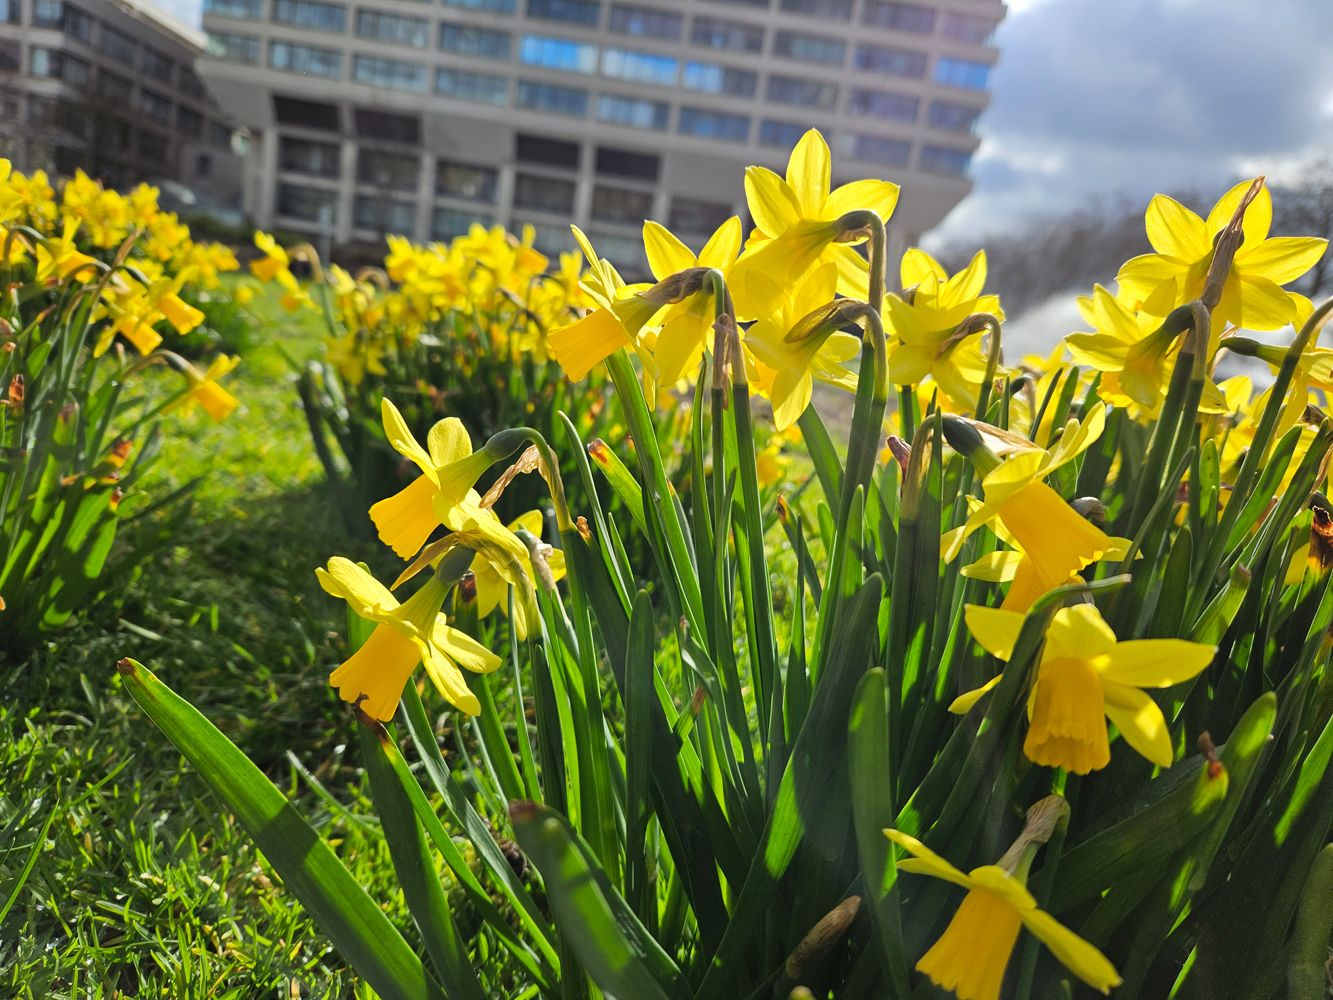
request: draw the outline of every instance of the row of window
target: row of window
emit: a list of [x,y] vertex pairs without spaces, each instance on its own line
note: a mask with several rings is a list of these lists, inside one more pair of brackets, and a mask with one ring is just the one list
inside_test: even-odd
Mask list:
[[[33,27],[55,29],[90,46],[94,46],[94,28],[98,27],[95,48],[118,61],[140,70],[146,75],[165,84],[172,84],[177,66],[170,58],[147,45],[139,45],[134,38],[105,23],[99,23],[78,7],[63,0],[32,0],[30,22]],[[203,84],[187,67],[181,66],[177,84],[189,97],[201,98],[204,94]],[[21,0],[0,0],[0,23],[22,23]]]
[[[868,26],[921,35],[933,35],[939,26],[944,38],[970,44],[988,44],[997,22],[993,17],[953,11],[942,13],[929,6],[895,0],[866,0],[862,8],[861,23]],[[611,4],[606,26],[609,31],[679,42],[684,32],[684,15],[661,7],[616,2]],[[601,24],[602,3],[592,0],[526,0],[525,11],[528,17],[596,28]],[[781,11],[802,14],[824,20],[850,22],[855,0],[778,0]],[[720,22],[715,18],[695,17],[695,42],[702,22],[708,25],[702,32],[710,37],[718,24],[727,24],[739,34],[727,39],[723,47],[740,47],[758,51],[762,46],[763,28],[746,22]],[[206,0],[204,12],[233,17],[262,18],[264,0]],[[442,0],[448,6],[506,14],[518,13],[515,0]],[[273,20],[283,23],[293,14],[291,0],[274,0]],[[328,22],[310,25],[325,30],[343,31],[341,14],[336,28]],[[345,9],[336,4],[311,2],[306,6]],[[755,3],[739,0],[747,6],[768,7],[767,2]]]
[[[160,163],[166,159],[170,141],[169,137],[151,129],[138,127],[116,116],[98,113],[82,104],[61,98],[29,93],[26,103],[26,121],[31,125],[56,129],[93,143],[100,153],[136,153],[145,159]],[[231,130],[216,123],[207,123],[202,116],[183,107],[178,109],[177,127],[180,132],[190,138],[204,139],[206,130],[208,141],[220,148],[230,148]]]

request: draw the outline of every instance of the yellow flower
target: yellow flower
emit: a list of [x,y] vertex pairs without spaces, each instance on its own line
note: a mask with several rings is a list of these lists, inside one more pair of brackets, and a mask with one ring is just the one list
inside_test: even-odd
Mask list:
[[[501,568],[508,563],[509,559],[491,559],[484,556],[473,568],[476,583],[478,617],[485,617],[497,608],[508,615],[508,588],[511,582],[501,573]],[[507,532],[514,533],[521,529],[540,539],[544,518],[539,510],[532,510],[525,513],[508,525]],[[564,552],[544,545],[545,561],[551,572],[553,582],[562,579],[565,574]],[[527,638],[528,621],[521,587],[515,593],[515,629],[519,639]],[[500,536],[502,545],[509,554],[519,559],[528,580],[535,579],[530,555],[525,546],[521,555]],[[483,530],[483,520],[478,518],[471,528],[479,532]],[[494,536],[497,519],[490,526],[489,534]]]
[[987,274],[985,251],[978,251],[968,266],[951,278],[935,260],[919,249],[908,249],[901,263],[902,294],[886,294],[884,311],[886,331],[894,338],[889,357],[889,379],[897,385],[914,385],[931,376],[957,411],[971,411],[986,371],[987,360],[980,350],[982,332],[958,334],[960,325],[975,312],[991,314],[1001,321],[1005,318],[997,296],[981,294]]
[[339,338],[330,338],[325,340],[328,361],[336,367],[344,380],[353,385],[361,385],[367,372],[380,376],[388,373],[381,360],[385,352],[381,345],[356,332],[350,332]]
[[393,717],[404,687],[418,663],[423,663],[434,685],[451,704],[470,715],[480,714],[480,703],[468,687],[459,667],[478,673],[491,672],[500,666],[501,658],[464,633],[447,625],[440,610],[450,586],[435,575],[403,605],[363,568],[343,557],[330,558],[327,569],[315,569],[323,590],[347,601],[358,615],[377,624],[371,635],[358,651],[331,673],[330,679],[343,701],[359,705],[368,715],[385,722]]
[[[1291,296],[1280,287],[1302,276],[1323,254],[1327,240],[1291,237],[1267,238],[1272,218],[1271,195],[1265,186],[1246,210],[1243,220],[1244,241],[1237,251],[1213,317],[1218,330],[1226,323],[1254,330],[1276,330],[1292,320],[1296,308]],[[1147,235],[1157,253],[1136,257],[1123,264],[1117,277],[1121,290],[1141,302],[1158,301],[1159,289],[1168,288],[1169,308],[1200,297],[1213,259],[1215,238],[1231,219],[1252,181],[1238,183],[1215,204],[1206,221],[1173,199],[1161,194],[1152,198],[1146,214]]]
[[39,282],[54,283],[76,272],[80,281],[91,281],[97,274],[97,260],[78,251],[73,240],[79,224],[77,219],[70,218],[65,220],[62,235],[58,238],[43,239],[37,246],[37,265],[36,278]]
[[790,458],[781,453],[783,438],[779,436],[773,439],[767,446],[756,455],[756,465],[758,481],[762,485],[769,486],[778,483],[782,478],[791,462]]
[[[715,306],[710,288],[706,288],[668,307],[661,320],[662,325],[652,352],[658,371],[658,382],[667,385],[675,383],[698,367],[714,320]],[[707,242],[698,256],[664,227],[650,220],[644,224],[643,235],[648,261],[653,274],[659,282],[687,268],[704,267],[717,269],[725,273],[733,265],[741,249],[742,235],[739,217],[732,217],[722,224]]]
[[999,865],[986,865],[964,874],[912,836],[887,828],[884,835],[914,856],[898,862],[898,870],[943,879],[969,890],[943,935],[917,963],[915,968],[929,977],[936,985],[953,991],[960,1000],[998,1000],[1004,974],[1022,926],[1046,945],[1060,962],[1087,984],[1105,994],[1122,981],[1112,964],[1098,949],[1069,930],[1040,908],[1021,880]]
[[[835,263],[840,294],[863,301],[867,298],[869,269],[866,260],[848,243],[837,242],[843,235],[835,220],[852,211],[868,209],[887,221],[896,205],[900,188],[891,182],[871,179],[852,182],[831,191],[831,156],[824,138],[813,128],[804,135],[790,154],[785,180],[765,167],[751,166],[746,169],[745,185],[749,209],[757,227],[733,270],[736,317],[742,321],[764,318],[777,310],[782,303],[770,293],[772,288],[788,289],[819,263]],[[743,275],[758,272],[771,279],[770,283],[752,288]]]
[[779,289],[765,274],[752,270],[745,274],[746,287],[758,290],[759,296],[777,303],[776,309],[749,328],[744,341],[752,389],[771,400],[777,430],[784,430],[796,421],[811,401],[813,377],[854,392],[857,377],[841,364],[859,353],[861,340],[853,335],[841,332],[802,336],[793,341],[788,338],[804,319],[833,302],[838,278],[837,265],[831,262],[819,267],[791,290]]
[[[1105,720],[1109,718],[1132,748],[1158,767],[1169,767],[1174,760],[1169,729],[1160,708],[1142,688],[1166,688],[1190,679],[1209,666],[1217,647],[1175,639],[1156,639],[1119,642],[1094,605],[1082,604],[1057,611],[1046,634],[1037,675],[1027,703],[1029,726],[1023,753],[1035,763],[1083,774],[1105,767],[1111,758]],[[1025,616],[1020,613],[968,604],[964,617],[975,640],[1002,661],[1009,659]],[[949,710],[963,713],[998,682],[998,677],[986,685],[959,697]]]
[[265,255],[250,262],[251,273],[262,282],[267,283],[275,279],[280,272],[288,271],[290,264],[290,259],[284,248],[278,245],[274,237],[269,234],[257,230],[254,235],[254,243]]
[[438,525],[449,522],[454,511],[467,497],[468,492],[493,461],[485,451],[474,453],[469,436],[461,421],[452,417],[437,422],[428,434],[428,451],[418,443],[395,405],[386,396],[381,404],[383,426],[390,445],[420,468],[422,475],[397,494],[372,506],[369,513],[382,541],[404,559],[415,555]]
[[231,371],[241,362],[239,356],[230,357],[220,356],[209,365],[206,373],[201,374],[194,366],[186,362],[184,371],[190,388],[185,395],[164,408],[164,412],[179,410],[189,413],[197,402],[215,422],[220,422],[239,406],[238,400],[218,384],[217,380]]

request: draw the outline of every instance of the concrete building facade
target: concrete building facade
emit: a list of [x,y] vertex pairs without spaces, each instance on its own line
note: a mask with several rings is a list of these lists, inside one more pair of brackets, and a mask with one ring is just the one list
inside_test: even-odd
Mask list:
[[0,0],[0,154],[20,169],[68,176],[80,168],[111,187],[124,188],[146,179],[174,179],[225,202],[240,201],[245,151],[243,137],[210,95],[193,68],[206,43],[206,36],[147,0]]
[[744,211],[743,166],[757,162],[781,170],[790,149],[809,126],[820,127],[834,151],[834,183],[869,175],[892,179],[904,187],[890,235],[897,252],[914,242],[968,192],[976,122],[988,103],[987,77],[998,56],[990,37],[1006,11],[1001,0],[266,0],[204,0],[209,51],[199,73],[252,136],[245,202],[257,225],[328,237],[340,244],[377,241],[387,232],[425,240],[451,238],[474,221],[536,226],[538,248],[551,252],[572,247],[571,220],[587,230],[601,253],[632,272],[643,267],[639,231],[643,218],[658,219],[695,246],[724,218]]

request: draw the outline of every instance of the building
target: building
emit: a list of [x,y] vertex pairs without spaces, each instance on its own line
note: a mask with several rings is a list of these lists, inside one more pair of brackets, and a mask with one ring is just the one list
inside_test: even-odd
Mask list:
[[890,231],[895,256],[943,217],[972,187],[966,175],[997,52],[989,43],[1006,7],[998,0],[348,0],[204,0],[209,52],[199,72],[253,136],[245,203],[257,224],[352,243],[401,232],[421,241],[452,238],[475,220],[536,227],[538,248],[551,252],[572,247],[569,222],[585,227],[600,252],[629,271],[642,271],[641,221],[653,217],[695,244],[733,212],[745,216],[743,166],[756,162],[782,169],[790,148],[811,125],[821,128],[834,152],[834,183],[869,175],[894,179],[905,189]]
[[147,0],[0,0],[0,154],[24,170],[71,176],[78,167],[112,187],[124,188],[147,179],[174,179],[223,201],[240,200],[245,140],[213,100],[193,68],[207,38]]

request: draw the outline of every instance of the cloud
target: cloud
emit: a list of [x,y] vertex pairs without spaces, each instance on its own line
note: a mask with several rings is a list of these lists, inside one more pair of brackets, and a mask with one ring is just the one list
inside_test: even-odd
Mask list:
[[1007,228],[1035,213],[1068,210],[1096,196],[1127,196],[1141,201],[1156,190],[1220,184],[1243,168],[1289,162],[1325,145],[1333,135],[1333,5],[1307,0],[1028,0],[1015,4],[996,36],[1001,60],[992,77],[993,103],[979,125],[984,141],[974,161],[975,190],[934,235],[933,242]]

